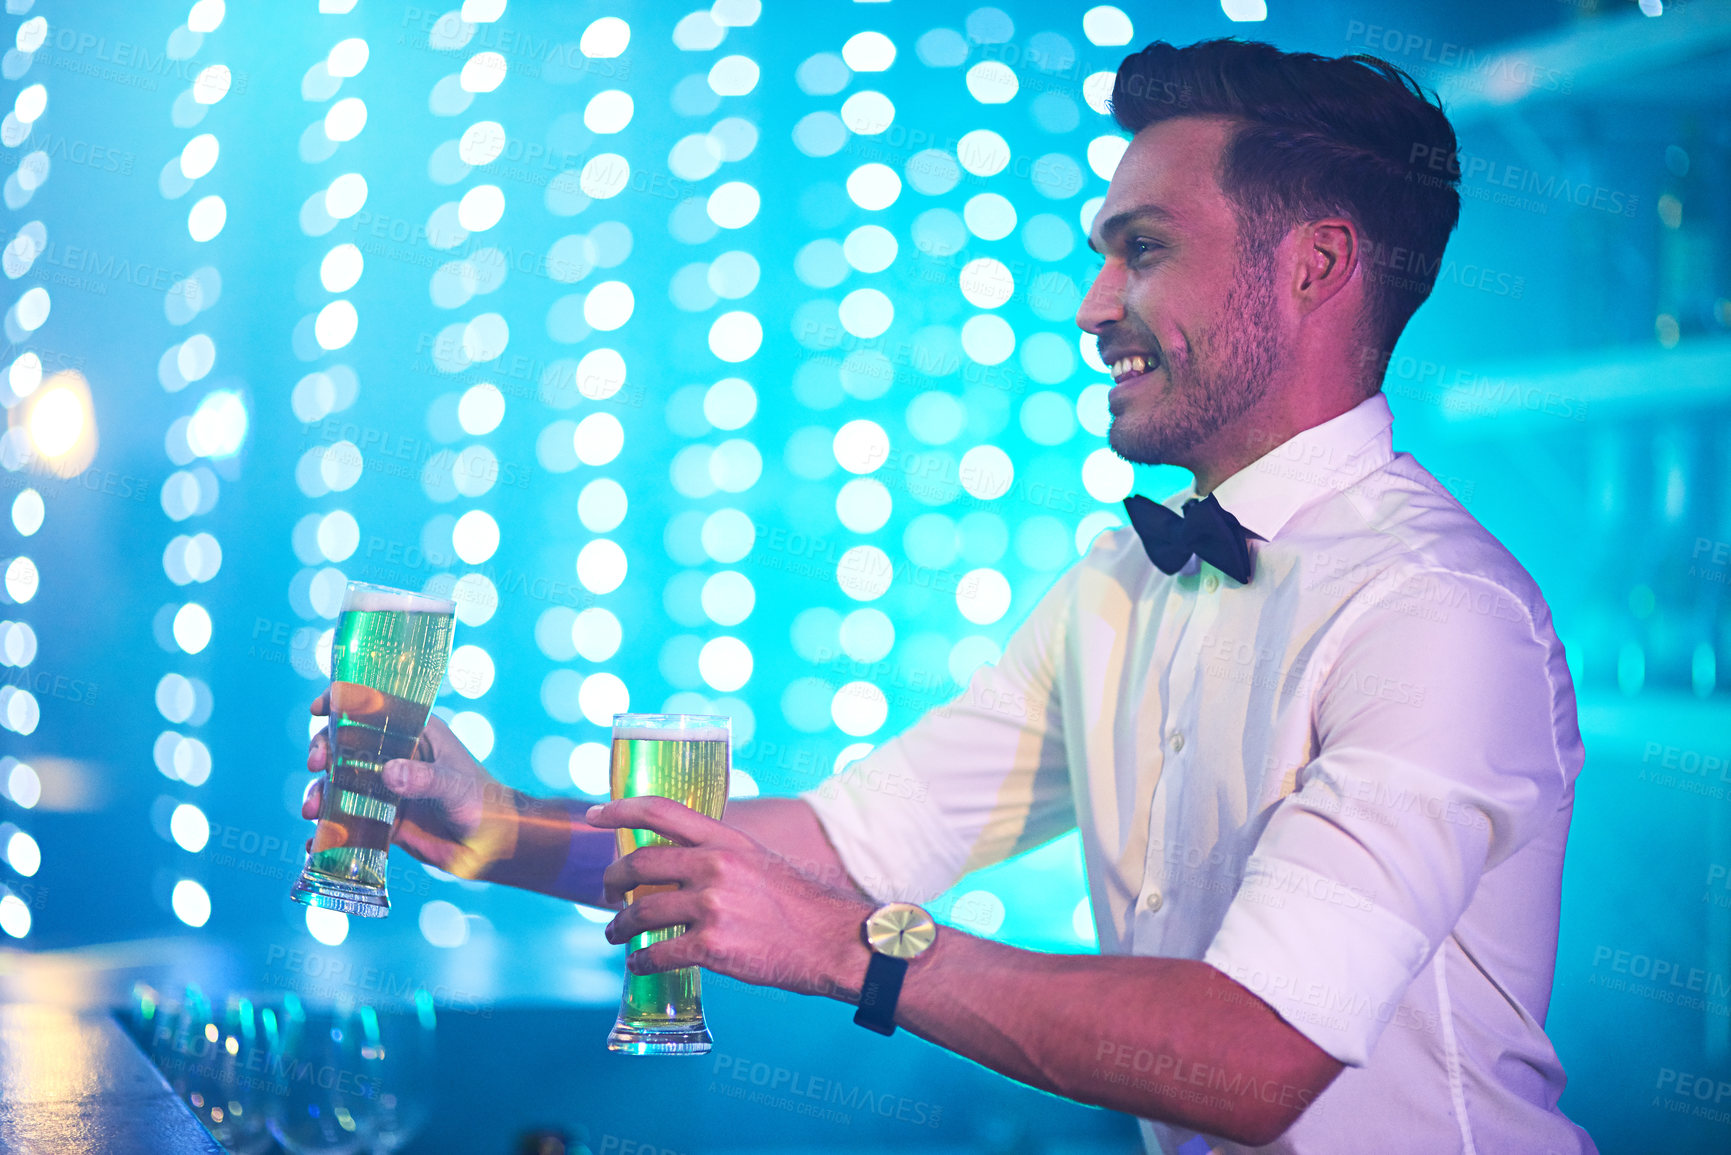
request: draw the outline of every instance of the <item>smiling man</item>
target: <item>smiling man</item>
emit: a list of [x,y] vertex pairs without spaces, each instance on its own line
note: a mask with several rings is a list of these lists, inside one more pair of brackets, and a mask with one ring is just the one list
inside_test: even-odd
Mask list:
[[[1140,1116],[1153,1152],[1591,1152],[1592,1142],[1555,1108],[1565,1077],[1543,1030],[1554,964],[1562,860],[1581,752],[1569,675],[1542,596],[1516,561],[1409,456],[1394,451],[1379,367],[1429,286],[1459,211],[1455,189],[1409,163],[1456,147],[1448,121],[1397,68],[1366,58],[1331,59],[1222,40],[1180,48],[1157,42],[1121,66],[1112,111],[1132,137],[1092,230],[1103,265],[1078,315],[1113,370],[1111,446],[1127,460],[1184,466],[1195,484],[1162,505],[1130,498],[1132,527],[1101,535],[958,697],[803,798],[737,801],[719,823],[662,798],[620,801],[577,815],[500,788],[435,721],[429,761],[391,763],[386,780],[408,798],[395,837],[415,855],[456,872],[609,905],[640,884],[675,884],[624,909],[607,930],[614,943],[650,928],[686,924],[687,933],[629,956],[638,973],[691,965],[860,1005],[856,1021],[885,1033],[898,1026],[1037,1088]],[[965,875],[1080,828],[1100,954],[1038,954],[930,923],[918,906]],[[678,842],[612,859],[613,827],[651,828]],[[1398,249],[1403,278],[1377,274]]]

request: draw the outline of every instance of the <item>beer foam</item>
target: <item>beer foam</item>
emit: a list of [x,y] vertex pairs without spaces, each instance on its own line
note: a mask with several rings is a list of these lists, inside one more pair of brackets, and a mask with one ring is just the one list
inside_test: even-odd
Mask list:
[[430,596],[413,594],[405,591],[393,591],[380,588],[357,588],[346,592],[342,609],[363,612],[411,612],[450,614],[454,613],[455,602]]
[[615,740],[709,741],[730,741],[730,730],[725,726],[706,726],[687,728],[647,725],[621,725],[613,728],[612,735]]

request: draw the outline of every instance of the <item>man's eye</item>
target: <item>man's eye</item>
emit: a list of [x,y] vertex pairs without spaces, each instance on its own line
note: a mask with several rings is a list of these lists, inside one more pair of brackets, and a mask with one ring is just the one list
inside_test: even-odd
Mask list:
[[1132,257],[1141,257],[1156,252],[1164,247],[1158,242],[1148,238],[1138,237],[1131,240],[1128,247]]

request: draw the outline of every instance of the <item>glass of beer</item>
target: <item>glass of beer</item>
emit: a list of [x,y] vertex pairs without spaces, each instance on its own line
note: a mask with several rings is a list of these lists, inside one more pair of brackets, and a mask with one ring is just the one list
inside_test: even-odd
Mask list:
[[387,873],[388,846],[400,798],[383,784],[382,768],[388,760],[412,757],[443,679],[452,649],[455,602],[393,588],[351,581],[346,590],[332,643],[328,725],[329,760],[318,822],[306,864],[290,895],[299,902],[360,916],[382,917],[388,914]]
[[[731,729],[727,716],[667,714],[618,714],[613,719],[611,761],[611,796],[613,800],[650,795],[668,797],[719,821],[728,795]],[[635,1055],[707,1054],[713,1044],[701,1007],[700,971],[694,966],[657,974],[635,975],[627,972],[620,1012],[608,1040],[608,1050]],[[648,830],[620,829],[616,832],[620,856],[648,845],[671,845],[670,841]],[[678,936],[684,925],[639,933],[627,945],[630,951]],[[642,885],[626,895],[627,904],[652,892],[677,889],[670,885]]]

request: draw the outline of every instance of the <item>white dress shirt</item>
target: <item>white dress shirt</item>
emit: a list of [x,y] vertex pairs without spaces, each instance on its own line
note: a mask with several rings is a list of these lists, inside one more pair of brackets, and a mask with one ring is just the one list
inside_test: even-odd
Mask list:
[[[1292,1153],[1593,1152],[1591,1140],[1555,1108],[1566,1078],[1543,1029],[1553,979],[1564,846],[1582,757],[1571,679],[1545,603],[1530,576],[1410,455],[1393,452],[1389,406],[1380,394],[1281,445],[1216,487],[1218,502],[1252,532],[1253,579],[1243,586],[1194,558],[1170,577],[1151,565],[1133,529],[1106,532],[1037,604],[994,666],[979,669],[961,695],[806,795],[849,872],[874,898],[928,900],[977,870],[1079,827],[1101,953],[1202,959],[1239,982],[1347,1068],[1269,1151]],[[1152,1075],[1155,1058],[1130,1023],[1100,1046],[1100,1077],[1122,1082]],[[1149,1151],[1238,1152],[1240,1145],[1145,1120]],[[1193,1069],[1182,1074],[1200,1097],[1227,1088],[1233,1073]]]

